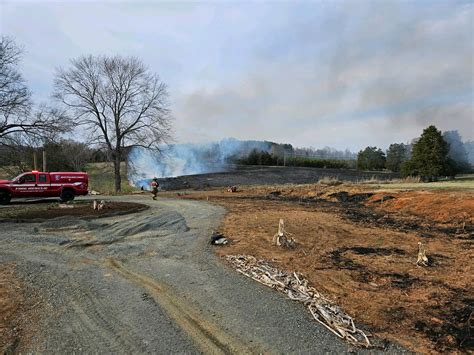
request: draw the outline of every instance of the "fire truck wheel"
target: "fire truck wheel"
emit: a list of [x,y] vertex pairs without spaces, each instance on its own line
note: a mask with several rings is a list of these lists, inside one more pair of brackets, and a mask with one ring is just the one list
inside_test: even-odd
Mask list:
[[11,199],[11,194],[7,191],[0,191],[0,204],[9,204]]
[[63,202],[65,202],[74,200],[75,195],[74,191],[69,189],[66,189],[61,192],[60,199]]

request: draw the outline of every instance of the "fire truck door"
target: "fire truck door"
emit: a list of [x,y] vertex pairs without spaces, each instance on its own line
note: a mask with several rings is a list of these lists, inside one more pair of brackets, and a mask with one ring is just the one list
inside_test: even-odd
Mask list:
[[25,174],[19,178],[19,180],[14,183],[12,187],[15,191],[15,195],[19,197],[25,197],[36,196],[37,185],[36,181],[37,177],[37,175],[32,173],[30,174]]
[[44,174],[40,173],[38,175],[37,192],[39,196],[53,196],[53,193],[49,179],[49,174]]

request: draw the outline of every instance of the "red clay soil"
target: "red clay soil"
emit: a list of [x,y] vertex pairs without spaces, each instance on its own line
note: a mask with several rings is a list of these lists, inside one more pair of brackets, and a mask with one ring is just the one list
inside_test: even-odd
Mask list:
[[[375,208],[384,210],[390,212],[396,212],[425,218],[437,223],[451,223],[455,224],[470,223],[474,223],[474,194],[460,191],[455,192],[443,191],[410,191],[406,192],[401,192],[391,193],[383,192],[375,194],[367,200],[367,205],[372,204]],[[387,200],[382,202],[382,197]]]
[[[215,249],[219,255],[247,254],[268,260],[281,269],[301,272],[315,288],[332,298],[361,325],[377,336],[397,342],[411,350],[424,353],[462,353],[474,350],[474,341],[468,324],[472,321],[474,305],[474,257],[473,238],[464,234],[451,234],[433,228],[429,238],[424,238],[419,229],[408,230],[377,223],[349,220],[345,214],[345,209],[362,210],[367,209],[363,204],[390,214],[392,219],[416,212],[415,220],[423,218],[423,229],[438,223],[459,225],[459,218],[463,218],[468,227],[472,227],[473,205],[472,194],[437,191],[432,193],[398,192],[391,200],[380,203],[376,192],[354,186],[285,185],[268,187],[250,187],[239,193],[228,193],[223,190],[206,191],[191,193],[180,193],[180,197],[203,199],[225,206],[228,211],[219,231],[232,240],[230,245]],[[283,249],[272,244],[272,237],[277,232],[279,218],[284,218],[286,229],[297,241],[297,249]],[[340,203],[331,194],[347,190],[352,194],[371,192],[375,194],[357,205]],[[430,263],[428,267],[416,266],[418,242],[425,243]],[[268,200],[268,196],[283,198],[288,200]],[[433,208],[441,204],[444,211]],[[309,204],[308,196],[316,200]]]

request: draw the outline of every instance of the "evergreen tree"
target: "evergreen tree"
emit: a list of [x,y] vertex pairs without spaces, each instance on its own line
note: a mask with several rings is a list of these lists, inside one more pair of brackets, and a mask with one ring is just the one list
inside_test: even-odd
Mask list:
[[394,172],[400,172],[401,164],[405,161],[409,159],[409,153],[408,148],[404,143],[399,144],[393,143],[395,144],[391,144],[387,152],[386,159],[386,168]]
[[360,170],[382,170],[385,166],[385,160],[386,160],[384,152],[380,149],[376,147],[368,147],[359,152],[357,158],[357,168]]
[[413,176],[417,175],[421,176],[423,180],[432,181],[443,175],[453,175],[453,168],[448,157],[449,146],[443,138],[442,134],[435,126],[431,125],[425,129],[417,142],[413,145],[412,158],[401,166],[403,175],[409,175]]

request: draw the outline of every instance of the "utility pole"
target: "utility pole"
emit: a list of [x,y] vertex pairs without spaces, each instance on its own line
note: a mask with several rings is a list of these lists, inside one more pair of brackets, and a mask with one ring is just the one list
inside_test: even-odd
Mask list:
[[43,172],[46,172],[47,170],[47,163],[46,152],[47,151],[43,150]]
[[33,152],[33,163],[34,169],[32,170],[37,170],[37,155],[35,149]]

